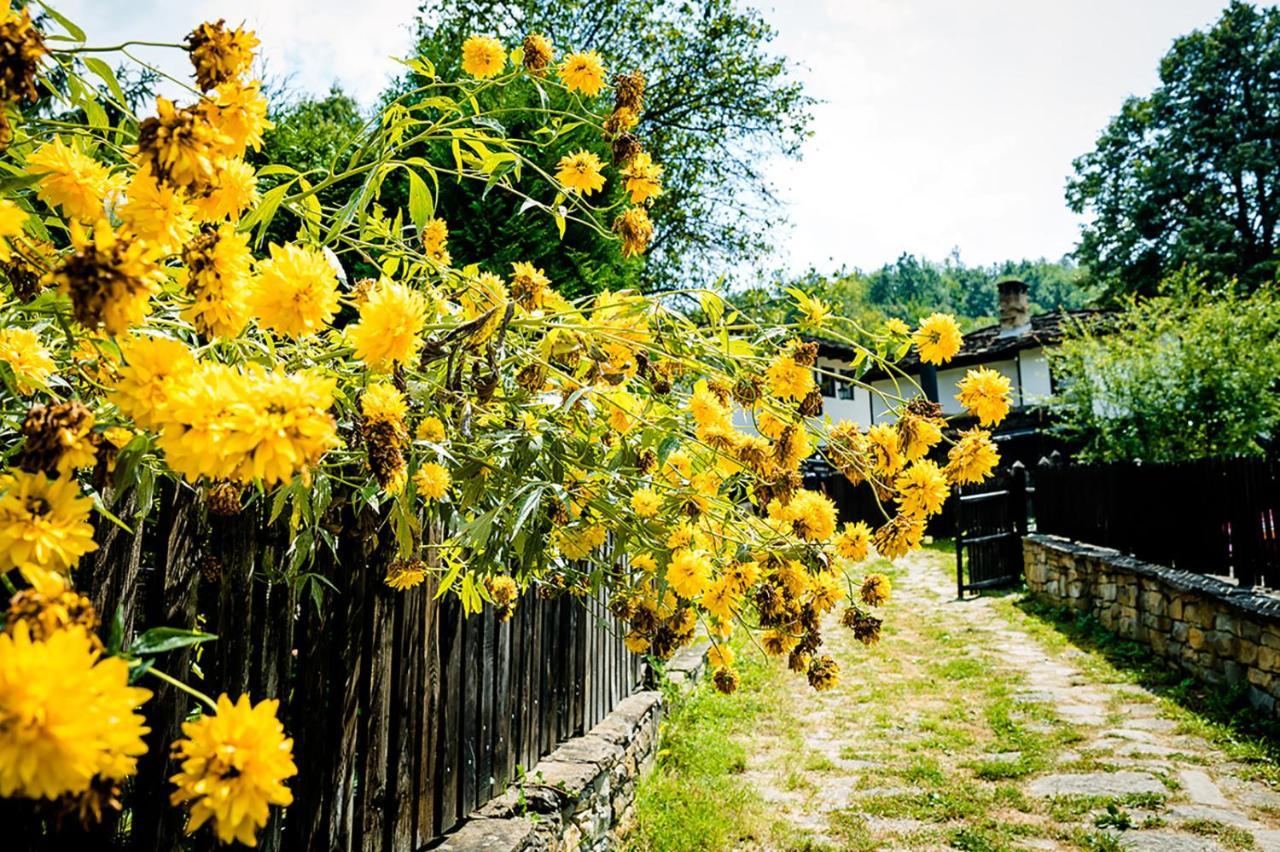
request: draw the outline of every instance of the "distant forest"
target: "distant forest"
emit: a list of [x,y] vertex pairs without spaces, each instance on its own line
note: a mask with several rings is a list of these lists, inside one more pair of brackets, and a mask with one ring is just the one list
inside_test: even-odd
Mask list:
[[790,320],[796,309],[785,288],[796,287],[829,303],[836,313],[870,325],[894,316],[910,322],[935,311],[953,312],[967,329],[994,322],[998,314],[996,281],[1012,276],[1027,282],[1032,313],[1062,308],[1081,308],[1098,295],[1086,282],[1084,272],[1072,260],[1012,260],[986,266],[968,266],[954,253],[940,263],[903,253],[897,260],[871,272],[856,270],[827,275],[812,271],[791,280],[743,290],[729,297],[740,309],[757,320]]

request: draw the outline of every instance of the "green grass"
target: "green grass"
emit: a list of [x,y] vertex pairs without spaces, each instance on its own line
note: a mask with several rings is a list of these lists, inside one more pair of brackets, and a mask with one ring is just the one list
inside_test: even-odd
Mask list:
[[667,852],[699,852],[736,849],[785,834],[753,787],[740,777],[746,766],[746,744],[756,719],[778,712],[779,670],[744,651],[739,669],[742,680],[738,693],[728,697],[716,693],[708,680],[683,699],[670,693],[655,770],[639,781],[636,802],[636,826],[626,840],[625,849]]

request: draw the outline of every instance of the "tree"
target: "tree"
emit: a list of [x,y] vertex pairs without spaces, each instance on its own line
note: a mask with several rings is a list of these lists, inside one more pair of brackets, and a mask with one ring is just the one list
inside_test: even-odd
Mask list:
[[1274,392],[1280,377],[1280,299],[1270,287],[1243,296],[1232,283],[1211,287],[1205,274],[1182,271],[1165,280],[1157,297],[1128,297],[1126,308],[1100,327],[1077,327],[1050,355],[1059,392],[1054,408],[1062,434],[1081,445],[1080,457],[1092,461],[1141,460],[1157,462],[1261,454],[1280,423],[1280,399]]
[[1074,161],[1075,177],[1068,182],[1067,199],[1072,210],[1094,217],[1083,231],[1076,257],[1113,292],[1152,293],[1165,275],[1187,263],[1225,278],[1236,278],[1247,289],[1272,280],[1276,274],[1277,224],[1280,220],[1280,15],[1277,8],[1258,9],[1240,0],[1233,0],[1214,27],[1178,38],[1160,63],[1160,85],[1147,97],[1130,97],[1100,136],[1095,150]]
[[[646,263],[614,268],[589,234],[568,234],[570,266],[561,265],[552,279],[568,293],[597,289],[611,277],[656,291],[703,283],[735,264],[747,263],[769,251],[780,208],[761,167],[773,155],[796,156],[807,131],[812,101],[790,77],[787,61],[767,51],[774,32],[758,12],[733,0],[599,0],[589,3],[552,0],[425,0],[419,10],[417,50],[445,74],[455,69],[463,40],[473,33],[494,34],[514,48],[528,32],[554,33],[558,52],[590,46],[599,50],[610,73],[642,68],[646,76],[645,109],[635,132],[664,169],[665,193],[654,202],[652,214],[656,229]],[[458,246],[478,245],[505,250],[504,260],[528,260],[549,265],[555,228],[545,217],[515,217],[519,206],[466,188],[468,196],[449,199],[457,210]]]

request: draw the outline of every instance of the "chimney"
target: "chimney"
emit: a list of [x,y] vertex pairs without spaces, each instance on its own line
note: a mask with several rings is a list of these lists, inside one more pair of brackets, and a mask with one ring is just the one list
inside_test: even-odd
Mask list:
[[1028,300],[1028,286],[1024,281],[1016,279],[1005,279],[997,283],[999,298],[999,315],[1002,334],[1011,333],[1021,330],[1029,325],[1030,319]]

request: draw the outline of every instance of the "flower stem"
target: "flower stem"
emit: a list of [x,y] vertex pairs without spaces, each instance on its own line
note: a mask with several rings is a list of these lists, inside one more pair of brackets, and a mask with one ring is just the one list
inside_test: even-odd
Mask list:
[[217,711],[217,706],[215,701],[207,695],[169,675],[158,668],[152,667],[147,670],[147,673],[151,674],[163,681],[185,692],[206,704],[209,708],[215,712]]

